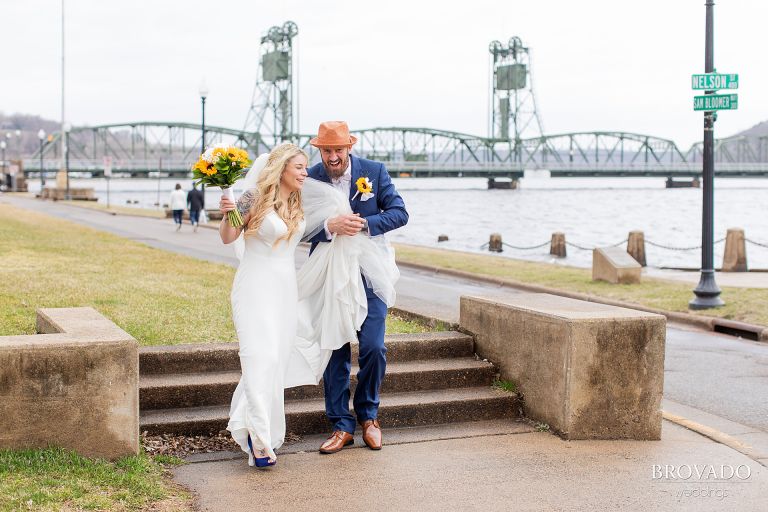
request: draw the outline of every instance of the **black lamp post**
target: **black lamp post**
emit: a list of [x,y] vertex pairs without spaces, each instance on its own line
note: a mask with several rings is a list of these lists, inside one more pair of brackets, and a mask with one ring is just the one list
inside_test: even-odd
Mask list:
[[[713,240],[714,236],[714,124],[716,117],[715,112],[707,111],[704,115],[703,166],[703,205],[702,228],[702,255],[701,274],[699,283],[694,290],[695,298],[689,302],[689,308],[695,310],[706,309],[723,306],[724,302],[720,297],[721,292],[715,281]],[[706,0],[705,53],[705,73],[714,73],[713,42],[713,0]],[[713,94],[715,91],[706,91],[705,94]]]
[[[206,146],[205,112],[205,107],[206,99],[210,91],[204,81],[202,81],[199,88],[199,92],[201,100],[201,114],[202,112],[201,127],[202,132],[201,135],[201,154],[205,152]],[[205,210],[205,183],[201,184],[202,202],[202,209]]]
[[2,185],[2,181],[6,180],[5,176],[6,170],[6,160],[5,162],[7,144],[5,140],[0,140],[0,145],[1,159],[2,169],[0,173],[0,185]]
[[65,199],[70,201],[71,197],[70,192],[69,168],[69,134],[71,127],[68,122],[63,126],[64,146],[65,168],[66,188]]
[[43,189],[45,185],[45,177],[43,163],[43,155],[44,145],[46,134],[44,130],[40,129],[37,134],[40,142],[40,172],[41,196],[42,198]]

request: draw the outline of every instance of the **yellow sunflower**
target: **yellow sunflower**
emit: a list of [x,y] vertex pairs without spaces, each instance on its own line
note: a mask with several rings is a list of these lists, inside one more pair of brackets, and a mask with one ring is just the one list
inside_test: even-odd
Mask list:
[[361,177],[356,180],[356,185],[359,193],[363,194],[372,192],[372,184],[367,177]]
[[217,170],[213,164],[210,164],[201,159],[195,164],[194,169],[200,170],[200,172],[209,176],[216,174]]

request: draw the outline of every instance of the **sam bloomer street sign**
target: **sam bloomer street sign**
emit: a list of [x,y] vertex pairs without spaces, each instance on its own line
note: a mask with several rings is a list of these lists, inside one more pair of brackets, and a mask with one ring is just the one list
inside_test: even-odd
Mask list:
[[692,90],[709,90],[711,91],[725,89],[738,89],[739,83],[738,74],[725,74],[709,73],[705,74],[692,74]]
[[694,111],[706,111],[729,110],[736,110],[738,107],[738,98],[737,94],[718,95],[710,94],[711,95],[695,96],[694,99]]

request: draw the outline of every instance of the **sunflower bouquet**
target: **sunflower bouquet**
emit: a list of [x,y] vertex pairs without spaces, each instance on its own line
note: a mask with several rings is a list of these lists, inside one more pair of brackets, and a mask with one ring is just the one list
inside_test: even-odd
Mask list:
[[[244,177],[252,163],[246,150],[223,144],[216,144],[206,150],[192,168],[193,176],[197,183],[209,186],[220,187],[225,195],[234,202],[234,195],[231,188],[236,181]],[[229,222],[233,227],[239,227],[243,225],[243,220],[238,210],[234,209],[227,214]]]

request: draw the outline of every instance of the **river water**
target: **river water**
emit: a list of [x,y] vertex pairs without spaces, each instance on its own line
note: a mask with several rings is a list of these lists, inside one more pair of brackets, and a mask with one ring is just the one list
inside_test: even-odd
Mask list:
[[[491,233],[501,233],[504,243],[522,247],[534,246],[549,241],[552,233],[558,231],[565,233],[567,242],[586,248],[611,245],[626,239],[630,230],[643,230],[647,241],[678,248],[696,247],[701,244],[702,190],[693,188],[666,189],[664,180],[651,178],[552,178],[535,176],[523,178],[517,190],[487,190],[487,181],[482,178],[400,178],[393,180],[406,203],[410,216],[408,225],[390,234],[391,241],[480,253]],[[768,180],[752,179],[718,179],[715,183],[715,241],[724,238],[728,227],[744,228],[747,239],[768,245]],[[187,190],[191,185],[191,180],[163,179],[120,179],[110,181],[110,203],[117,205],[153,208],[168,202],[168,195],[177,181]],[[568,246],[568,256],[563,259],[551,258],[548,245],[539,249],[521,250],[506,247],[503,256],[584,267],[591,267],[591,251]],[[679,267],[698,268],[701,260],[701,250],[676,250],[659,248],[646,243],[648,265],[656,267]],[[748,262],[751,269],[768,269],[768,248],[747,242]],[[102,179],[72,179],[72,187],[94,187],[100,202],[106,202],[106,181]],[[218,204],[219,191],[208,189],[205,202],[210,208]],[[721,266],[724,243],[715,244],[715,267]],[[29,182],[31,192],[39,191],[39,182],[33,179]],[[450,240],[438,244],[437,237],[444,233]]]

